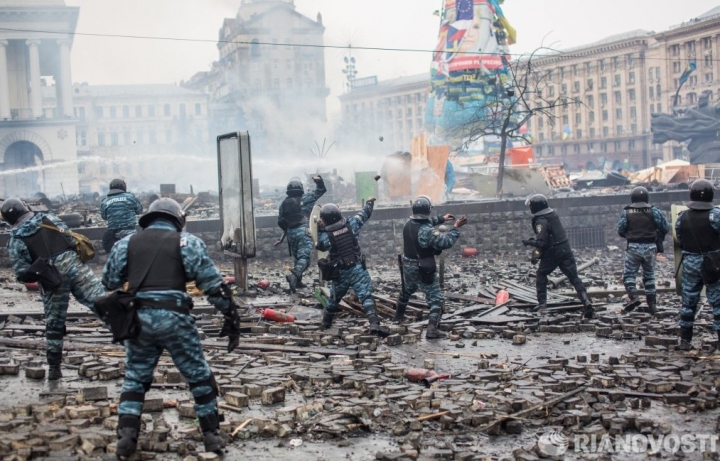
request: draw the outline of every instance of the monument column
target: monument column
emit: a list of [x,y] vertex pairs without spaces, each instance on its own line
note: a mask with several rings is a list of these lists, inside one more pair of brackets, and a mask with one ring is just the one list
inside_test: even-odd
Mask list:
[[68,39],[57,40],[60,48],[60,66],[61,86],[62,116],[73,118],[74,116],[71,70],[70,53],[70,47],[71,41]]
[[30,100],[33,118],[39,118],[43,115],[42,110],[42,94],[40,66],[39,49],[40,40],[34,39],[26,41],[29,51],[30,85]]
[[9,81],[7,61],[7,55],[6,48],[9,42],[6,40],[0,40],[0,119],[8,119],[11,117],[9,96]]

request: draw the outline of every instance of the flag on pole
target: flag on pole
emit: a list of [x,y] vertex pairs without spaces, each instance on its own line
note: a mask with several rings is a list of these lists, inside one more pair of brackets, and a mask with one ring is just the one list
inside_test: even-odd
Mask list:
[[685,83],[688,79],[691,73],[695,71],[697,66],[695,60],[691,60],[688,64],[686,68],[681,75],[679,79],[679,81],[681,85]]

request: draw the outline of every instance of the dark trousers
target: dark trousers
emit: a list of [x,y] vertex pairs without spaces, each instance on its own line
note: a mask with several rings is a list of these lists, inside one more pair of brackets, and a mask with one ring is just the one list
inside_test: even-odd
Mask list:
[[568,281],[572,284],[578,294],[585,293],[586,291],[578,275],[576,260],[568,242],[551,248],[544,250],[537,270],[536,287],[538,304],[545,304],[547,301],[547,295],[548,275],[558,268],[564,275],[568,277]]

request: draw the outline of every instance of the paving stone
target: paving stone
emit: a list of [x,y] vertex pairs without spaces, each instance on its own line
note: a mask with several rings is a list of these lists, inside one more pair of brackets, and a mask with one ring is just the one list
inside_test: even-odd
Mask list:
[[41,367],[26,367],[25,370],[25,377],[31,379],[44,379],[45,377],[45,369]]
[[239,407],[245,407],[249,405],[249,397],[244,394],[236,392],[229,392],[225,393],[224,397],[227,403]]
[[263,390],[261,397],[261,401],[263,405],[270,405],[283,402],[285,401],[285,388],[279,387]]

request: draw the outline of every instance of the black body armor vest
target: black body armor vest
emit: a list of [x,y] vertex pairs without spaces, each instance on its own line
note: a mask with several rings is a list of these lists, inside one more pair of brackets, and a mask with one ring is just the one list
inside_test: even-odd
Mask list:
[[337,262],[343,268],[347,268],[353,265],[357,262],[361,261],[362,256],[358,241],[349,224],[346,223],[343,227],[332,231],[326,231],[331,244],[330,259],[333,263]]
[[405,225],[403,232],[403,238],[404,256],[409,259],[418,260],[428,258],[435,258],[433,257],[442,253],[438,251],[432,248],[422,248],[418,241],[419,229],[425,224],[430,223],[430,220],[420,220],[410,219]]
[[282,202],[282,207],[285,220],[289,229],[298,227],[304,224],[304,216],[301,207],[301,197],[288,197]]
[[535,231],[537,220],[544,217],[547,221],[549,239],[548,248],[562,244],[568,241],[567,235],[558,215],[554,212],[545,215],[533,217],[532,222],[533,231]]
[[[130,238],[127,256],[128,260],[127,267],[130,290],[134,292],[175,290],[185,292],[187,281],[180,246],[181,232],[163,229],[145,229]],[[150,267],[144,281],[139,285],[148,266]],[[157,252],[157,257],[153,260],[153,256]],[[157,251],[159,245],[162,247]]]
[[688,209],[683,215],[681,220],[680,235],[683,250],[693,253],[706,253],[720,250],[720,237],[710,224],[709,216],[710,210],[698,210]]
[[643,208],[634,208],[630,206],[625,208],[628,224],[628,229],[626,235],[627,242],[638,243],[655,243],[657,238],[657,231],[653,217],[653,211],[651,207]]
[[[74,250],[74,246],[66,239],[62,233],[51,229],[39,228],[39,231],[27,237],[20,237],[27,247],[32,258],[33,262],[40,258],[50,258],[68,251]],[[43,224],[55,226],[55,224],[47,218],[43,217]]]

